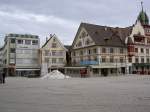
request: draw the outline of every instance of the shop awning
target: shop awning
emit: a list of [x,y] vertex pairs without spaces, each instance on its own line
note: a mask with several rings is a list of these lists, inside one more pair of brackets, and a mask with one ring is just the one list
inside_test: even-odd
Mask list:
[[40,68],[35,68],[31,69],[27,68],[28,69],[23,68],[19,68],[15,70],[18,71],[29,71],[36,70],[40,70]]

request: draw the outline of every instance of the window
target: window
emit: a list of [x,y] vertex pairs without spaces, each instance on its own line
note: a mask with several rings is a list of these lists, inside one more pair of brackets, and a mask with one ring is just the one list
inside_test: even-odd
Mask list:
[[10,53],[15,53],[15,48],[10,48]]
[[73,52],[73,56],[76,56],[76,52]]
[[123,48],[120,48],[120,54],[123,54],[124,50]]
[[81,49],[80,54],[81,55],[83,55],[83,51]]
[[82,32],[82,38],[86,37],[86,32]]
[[59,63],[63,63],[63,58],[59,58]]
[[146,49],[146,54],[149,54],[149,49]]
[[97,48],[93,49],[93,53],[96,54],[97,53],[97,49],[95,49]]
[[132,57],[129,57],[128,61],[129,59],[129,63],[132,63]]
[[146,60],[146,63],[150,63],[150,59],[148,57]]
[[23,44],[23,40],[17,40],[18,45],[19,44]]
[[90,40],[88,38],[85,43],[87,45],[91,44],[90,43]]
[[45,63],[49,63],[49,58],[45,58]]
[[105,63],[106,62],[106,58],[104,57],[102,57],[102,63]]
[[52,56],[56,56],[56,51],[52,51]]
[[52,43],[52,48],[56,48],[57,46],[57,44],[56,43]]
[[82,45],[82,42],[80,40],[77,45],[79,47],[83,46]]
[[138,48],[135,48],[135,52],[138,53]]
[[88,54],[91,54],[91,50],[88,50]]
[[147,38],[147,43],[150,44],[150,38]]
[[49,56],[49,50],[45,50],[45,56]]
[[144,57],[141,57],[141,63],[144,63]]
[[120,63],[123,63],[124,62],[124,58],[122,57],[120,57]]
[[38,45],[38,40],[32,40],[32,45]]
[[15,39],[13,37],[11,40],[11,43],[15,43]]
[[144,43],[144,38],[140,37],[134,37],[134,41],[137,42]]
[[106,48],[102,48],[102,53],[106,53]]
[[52,63],[56,63],[56,58],[52,58]]
[[31,43],[31,40],[25,40],[25,44],[28,45],[32,44]]
[[110,57],[110,62],[113,63],[114,61],[114,57]]
[[144,49],[142,47],[141,49],[141,53],[144,53]]
[[139,60],[136,56],[135,61],[135,63],[139,63]]
[[112,48],[110,48],[110,53],[114,53],[114,49]]

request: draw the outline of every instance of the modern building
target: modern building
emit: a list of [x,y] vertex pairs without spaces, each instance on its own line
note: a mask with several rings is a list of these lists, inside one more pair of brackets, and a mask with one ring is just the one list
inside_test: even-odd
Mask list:
[[19,76],[34,75],[38,75],[40,73],[39,58],[39,53],[40,41],[38,36],[37,35],[33,35],[25,34],[24,35],[20,34],[7,34],[5,37],[5,43],[3,47],[3,69],[7,75],[12,76]]
[[[47,71],[49,72],[55,69],[59,69],[60,71],[64,72],[64,67],[66,64],[66,54],[67,50],[64,46],[60,41],[56,35],[54,34],[55,35],[50,35],[50,38],[47,40],[46,40],[45,44],[41,47],[40,52],[40,57],[41,61],[40,62],[42,70],[40,71],[43,72]],[[42,72],[41,75],[43,74]],[[49,70],[46,70],[47,69]]]

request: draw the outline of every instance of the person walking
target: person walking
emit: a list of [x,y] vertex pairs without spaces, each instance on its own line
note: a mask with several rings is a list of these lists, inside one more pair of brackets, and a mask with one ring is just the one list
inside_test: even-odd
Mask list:
[[3,79],[2,74],[2,73],[0,71],[0,83],[2,83],[2,77]]
[[2,83],[4,84],[5,83],[5,79],[6,75],[4,71],[2,74]]

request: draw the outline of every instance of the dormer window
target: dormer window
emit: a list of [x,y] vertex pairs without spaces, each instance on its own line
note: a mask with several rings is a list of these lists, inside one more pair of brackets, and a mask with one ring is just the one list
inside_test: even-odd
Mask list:
[[82,38],[86,37],[86,32],[82,32]]
[[144,43],[144,37],[135,36],[134,39],[135,43],[136,42]]
[[82,46],[82,42],[80,40],[77,45],[77,47],[81,47]]
[[89,45],[90,41],[88,38],[85,43],[87,45]]

